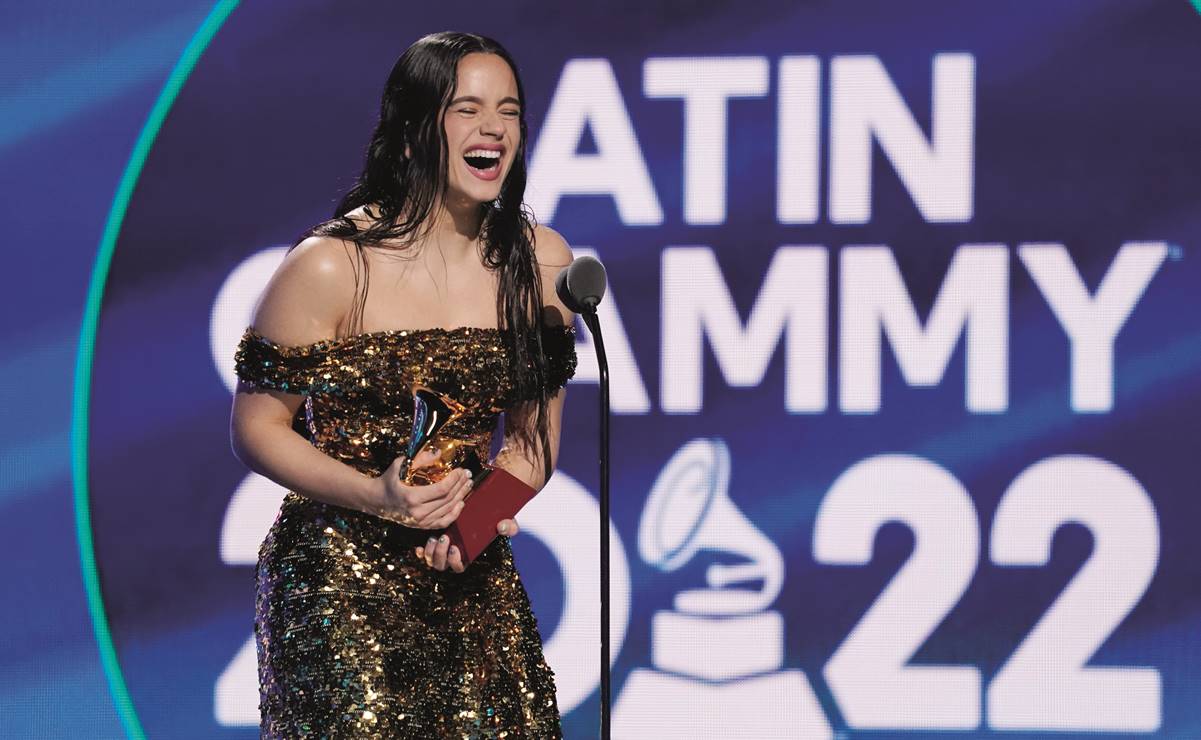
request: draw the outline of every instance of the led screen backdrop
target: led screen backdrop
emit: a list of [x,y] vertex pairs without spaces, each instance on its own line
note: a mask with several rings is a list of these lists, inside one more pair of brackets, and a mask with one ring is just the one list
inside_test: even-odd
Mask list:
[[[254,737],[258,711],[251,625],[254,555],[283,491],[241,467],[226,443],[234,347],[264,283],[296,235],[328,214],[358,170],[385,76],[397,54],[423,33],[455,27],[498,37],[518,59],[529,99],[531,210],[583,253],[597,254],[610,268],[610,292],[601,308],[613,377],[614,735],[621,737],[925,737],[942,730],[973,737],[1191,736],[1200,733],[1201,551],[1197,546],[1201,345],[1197,195],[1201,190],[1201,18],[1188,3],[624,3],[580,6],[530,1],[503,5],[323,3],[249,4],[217,16],[139,171],[110,257],[101,255],[97,322],[82,351],[88,381],[85,567],[99,572],[96,616],[126,718],[152,737]],[[515,548],[555,672],[569,738],[596,732],[596,367],[589,338],[580,334],[581,368],[570,387],[559,474],[524,513]]]

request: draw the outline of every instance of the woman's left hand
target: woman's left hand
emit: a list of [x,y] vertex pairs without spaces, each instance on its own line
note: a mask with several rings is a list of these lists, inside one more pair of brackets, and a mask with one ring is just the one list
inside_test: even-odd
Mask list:
[[[444,534],[436,538],[431,536],[424,547],[415,548],[417,556],[425,561],[427,565],[436,570],[443,571],[449,567],[453,572],[462,573],[466,567],[462,561],[461,555],[456,547],[450,544],[449,537]],[[511,537],[516,535],[520,529],[514,519],[505,519],[498,523],[497,528],[498,534]]]

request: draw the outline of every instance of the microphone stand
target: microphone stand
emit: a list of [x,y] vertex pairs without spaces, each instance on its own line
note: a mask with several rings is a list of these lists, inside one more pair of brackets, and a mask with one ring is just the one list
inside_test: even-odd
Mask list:
[[600,515],[600,603],[601,607],[600,624],[601,668],[600,681],[600,740],[610,740],[611,671],[610,666],[610,543],[609,531],[610,511],[610,418],[609,371],[603,339],[596,311],[596,301],[586,305],[580,315],[593,337],[598,361],[599,377],[599,472],[600,486],[599,493]]

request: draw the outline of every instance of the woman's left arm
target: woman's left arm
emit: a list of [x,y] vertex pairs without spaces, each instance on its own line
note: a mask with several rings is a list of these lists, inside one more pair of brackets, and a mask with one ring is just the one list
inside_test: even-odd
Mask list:
[[[553,471],[557,462],[562,411],[567,389],[563,387],[548,401],[546,412],[548,449],[542,450],[536,425],[537,408],[535,403],[523,403],[507,410],[505,414],[504,445],[493,463],[539,491],[546,484],[546,458],[549,457],[549,469]],[[534,230],[536,258],[540,272],[543,303],[542,324],[546,326],[572,326],[576,317],[558,298],[555,287],[558,274],[572,262],[572,253],[565,241],[558,233],[548,227],[538,226]],[[523,426],[527,433],[521,434]]]
[[536,408],[531,404],[523,404],[507,411],[505,416],[504,445],[493,462],[494,466],[501,468],[537,491],[542,489],[546,483],[545,474],[546,468],[545,455],[549,454],[550,462],[549,468],[553,471],[557,462],[561,415],[566,391],[564,387],[549,401],[547,409],[548,432],[547,436],[548,450],[540,450],[541,443],[536,432],[530,437],[523,438],[518,432],[521,424],[532,427],[536,418]]

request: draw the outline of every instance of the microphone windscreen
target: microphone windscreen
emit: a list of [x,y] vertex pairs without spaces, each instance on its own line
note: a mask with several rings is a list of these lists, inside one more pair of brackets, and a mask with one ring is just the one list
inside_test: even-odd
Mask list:
[[583,256],[578,258],[560,273],[556,281],[556,292],[566,307],[576,313],[594,310],[604,296],[606,288],[606,271],[601,262],[592,256]]
[[579,313],[581,308],[571,295],[567,287],[567,280],[570,267],[566,267],[561,270],[556,279],[555,288],[560,301],[573,313]]

